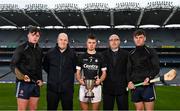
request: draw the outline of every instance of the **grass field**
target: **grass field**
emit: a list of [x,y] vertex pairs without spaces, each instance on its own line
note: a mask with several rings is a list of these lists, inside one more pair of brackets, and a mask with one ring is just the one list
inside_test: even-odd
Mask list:
[[[156,86],[157,98],[155,106],[155,110],[180,110],[180,87],[166,86],[158,86],[157,88]],[[0,110],[15,110],[17,109],[16,105],[15,90],[15,84],[2,84],[1,82],[0,87]],[[39,106],[38,109],[41,110],[46,110],[46,86],[43,86],[41,90],[41,97],[39,102]],[[79,109],[78,92],[78,85],[75,85],[74,102],[74,108],[75,110],[79,110],[80,108]],[[134,108],[134,107],[130,100],[129,102],[129,107],[132,111]],[[59,105],[59,109],[61,109],[61,105]],[[115,109],[117,109],[116,106]],[[102,110],[102,105],[101,108]]]

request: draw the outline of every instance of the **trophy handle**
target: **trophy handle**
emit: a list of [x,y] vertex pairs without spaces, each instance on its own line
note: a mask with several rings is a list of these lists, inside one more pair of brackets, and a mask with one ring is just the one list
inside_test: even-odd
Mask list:
[[[96,82],[96,79],[100,79],[98,74],[97,76],[95,76],[94,80],[95,78],[95,82]],[[98,85],[102,85],[102,81],[101,83]],[[95,87],[97,86],[95,83]]]
[[99,75],[97,75],[96,77],[95,75],[95,80],[98,79],[99,79]]
[[85,78],[83,68],[81,71],[81,79],[84,79]]

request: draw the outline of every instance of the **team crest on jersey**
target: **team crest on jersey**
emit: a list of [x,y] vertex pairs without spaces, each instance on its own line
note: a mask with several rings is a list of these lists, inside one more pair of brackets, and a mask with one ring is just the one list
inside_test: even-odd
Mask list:
[[88,61],[88,59],[83,59],[83,61]]
[[89,59],[93,59],[92,55],[91,57],[90,55]]

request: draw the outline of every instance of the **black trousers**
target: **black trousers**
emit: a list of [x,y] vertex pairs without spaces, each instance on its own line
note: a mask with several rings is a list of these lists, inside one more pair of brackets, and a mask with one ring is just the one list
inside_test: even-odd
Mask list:
[[103,110],[113,110],[115,101],[116,99],[118,110],[128,110],[128,93],[125,93],[121,95],[115,95],[107,94],[103,94]]
[[47,110],[57,110],[59,102],[60,101],[61,101],[62,109],[63,110],[72,110],[73,108],[73,92],[55,92],[48,90],[47,93]]

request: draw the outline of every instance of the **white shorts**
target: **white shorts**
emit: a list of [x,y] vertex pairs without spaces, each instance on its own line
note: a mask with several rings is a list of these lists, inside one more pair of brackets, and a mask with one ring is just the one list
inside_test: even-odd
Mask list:
[[[101,98],[102,92],[102,86],[100,85],[95,87],[94,87],[92,91],[94,92],[94,99],[93,97],[91,101],[89,102],[94,103],[100,102],[102,97]],[[88,98],[85,98],[85,94],[87,90],[85,87],[86,86],[81,85],[79,91],[79,100],[82,102],[88,102]]]

